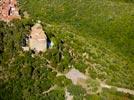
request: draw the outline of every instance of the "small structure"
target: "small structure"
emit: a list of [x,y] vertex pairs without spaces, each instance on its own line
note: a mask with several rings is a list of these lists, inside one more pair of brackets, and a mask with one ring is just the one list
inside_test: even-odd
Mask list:
[[14,19],[20,19],[21,18],[19,14],[19,10],[17,6],[17,1],[15,0],[1,0],[0,3],[0,20],[2,20],[8,22]]
[[31,32],[29,38],[29,45],[30,49],[36,51],[37,52],[41,52],[39,51],[43,52],[47,50],[47,37],[44,32],[41,24],[40,23],[36,23],[31,29]]

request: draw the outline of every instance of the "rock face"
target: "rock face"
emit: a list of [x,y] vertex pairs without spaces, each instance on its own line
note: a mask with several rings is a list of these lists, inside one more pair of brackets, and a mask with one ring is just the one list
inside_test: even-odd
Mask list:
[[31,32],[29,40],[29,45],[30,49],[31,49],[37,52],[45,52],[47,49],[47,37],[44,32],[41,24],[37,23],[31,28]]
[[1,0],[0,3],[0,20],[2,20],[8,22],[14,19],[20,19],[21,18],[19,14],[19,9],[17,7],[17,1],[15,0]]

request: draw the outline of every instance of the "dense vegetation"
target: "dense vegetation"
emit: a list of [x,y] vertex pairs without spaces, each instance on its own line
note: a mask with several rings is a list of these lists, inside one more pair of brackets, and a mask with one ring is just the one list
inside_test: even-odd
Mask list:
[[[73,86],[70,80],[67,79],[63,76],[56,76],[57,72],[64,73],[71,69],[67,66],[72,66],[78,69],[84,73],[87,68],[89,72],[90,77],[94,80],[97,78],[111,85],[133,89],[134,89],[134,69],[133,71],[134,61],[134,5],[133,0],[71,0],[73,1],[67,0],[27,0],[19,0],[21,10],[20,12],[22,16],[22,20],[17,20],[7,24],[3,22],[0,22],[0,88],[0,100],[16,100],[20,99],[33,100],[64,100],[65,96],[64,89],[67,87],[76,100],[86,98],[87,100],[92,99],[92,100],[97,99],[97,100],[104,99],[117,99],[121,100],[125,98],[133,99],[130,95],[118,93],[114,91],[105,90],[104,89],[102,93],[93,95],[85,94],[85,90],[79,86]],[[54,48],[46,50],[47,52],[32,56],[32,51],[24,52],[21,47],[21,42],[24,36],[30,32],[30,27],[34,25],[38,21],[36,20],[41,20],[41,23],[49,39],[53,40],[55,44]],[[30,14],[30,18],[28,19],[23,18],[23,12],[26,11]],[[56,88],[48,93],[43,92],[48,90],[56,84]]]

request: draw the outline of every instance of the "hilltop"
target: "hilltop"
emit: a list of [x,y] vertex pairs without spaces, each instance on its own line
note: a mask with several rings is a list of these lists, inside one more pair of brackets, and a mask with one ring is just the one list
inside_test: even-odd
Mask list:
[[[120,100],[124,99],[133,100],[134,98],[133,94],[134,86],[134,72],[133,68],[134,64],[134,10],[134,4],[133,0],[71,0],[55,0],[51,1],[45,0],[30,0],[26,1],[22,0],[18,0],[21,18],[21,20],[12,20],[10,23],[0,22],[0,46],[1,44],[0,51],[0,99],[5,100],[11,99],[12,100],[24,99],[29,100],[64,100],[69,93],[74,100],[101,100],[105,99],[112,100],[116,99]],[[47,48],[46,52],[44,52],[37,54],[33,54],[32,50],[27,51],[23,51],[21,44],[22,39],[26,36],[30,34],[31,28],[33,26],[38,22],[39,19],[43,29],[49,41],[53,41],[54,45],[52,48]],[[72,69],[76,71],[77,76],[82,75],[88,77],[77,82],[80,84],[74,84],[73,81],[66,76],[68,72],[72,70]],[[24,12],[27,12],[28,17],[26,18]],[[132,92],[125,93],[124,90],[128,91],[130,90]]]

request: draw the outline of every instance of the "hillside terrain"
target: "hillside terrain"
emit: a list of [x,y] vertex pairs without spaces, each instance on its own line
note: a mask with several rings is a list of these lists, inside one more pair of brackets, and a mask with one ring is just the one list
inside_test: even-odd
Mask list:
[[[70,100],[66,98],[67,91],[73,96],[73,100],[134,100],[134,0],[18,0],[19,8],[20,10],[21,20],[19,19],[14,20],[8,23],[1,21],[0,24],[0,100],[22,100],[20,99],[29,100]],[[47,37],[51,41],[53,41],[54,45],[52,48],[47,48],[47,51],[42,53],[34,54],[32,50],[27,51],[23,51],[21,44],[22,40],[26,35],[30,34],[31,28],[39,20]],[[79,84],[73,84],[73,81],[66,77],[66,74],[72,69],[76,69],[88,78],[87,80],[81,80]],[[28,17],[25,16],[25,12],[26,13]],[[126,93],[125,91],[131,91]]]

